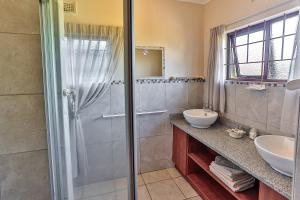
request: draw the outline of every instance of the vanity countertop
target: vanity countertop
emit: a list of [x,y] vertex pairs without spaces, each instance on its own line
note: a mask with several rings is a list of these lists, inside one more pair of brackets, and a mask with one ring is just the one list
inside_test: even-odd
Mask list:
[[262,182],[281,194],[289,199],[291,198],[292,188],[292,179],[279,173],[274,170],[261,158],[257,152],[253,141],[246,136],[241,139],[235,139],[230,136],[224,131],[229,128],[223,125],[217,124],[207,129],[200,129],[194,128],[187,123],[183,118],[178,118],[176,119],[171,119],[171,123],[175,126],[184,131],[197,140],[213,150],[222,156],[226,158]]

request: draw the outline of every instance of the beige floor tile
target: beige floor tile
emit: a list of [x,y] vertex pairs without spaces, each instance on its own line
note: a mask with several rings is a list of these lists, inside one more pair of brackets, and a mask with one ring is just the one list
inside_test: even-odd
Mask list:
[[186,180],[182,177],[179,177],[174,179],[175,182],[179,188],[183,193],[186,198],[189,198],[198,196],[198,194],[196,192]]
[[163,180],[165,181],[160,181],[155,183],[149,184],[147,186],[149,192],[152,200],[181,200],[185,199],[185,198],[173,180]]
[[141,186],[145,184],[143,179],[142,176],[143,175],[138,175],[138,186]]
[[193,197],[186,200],[204,200],[199,196],[195,197]]
[[181,175],[177,169],[175,168],[168,168],[167,170],[172,178],[182,177],[181,176]]
[[147,184],[152,183],[164,180],[171,179],[171,177],[167,170],[165,168],[164,170],[160,170],[152,172],[150,172],[142,174],[143,179],[146,185]]
[[151,200],[150,196],[146,187],[147,186],[140,186],[138,189],[138,200]]

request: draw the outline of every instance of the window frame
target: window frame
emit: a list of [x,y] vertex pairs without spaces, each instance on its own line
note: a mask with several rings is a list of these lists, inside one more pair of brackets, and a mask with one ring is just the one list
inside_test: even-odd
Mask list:
[[[289,59],[283,59],[284,49],[284,38],[295,35],[296,37],[296,33],[286,35],[284,31],[285,27],[286,19],[291,18],[298,15],[298,24],[300,20],[299,17],[299,10],[291,13],[282,15],[278,17],[256,24],[240,29],[227,33],[226,52],[226,56],[227,60],[225,65],[226,67],[226,80],[251,81],[274,82],[285,82],[288,80],[282,79],[272,79],[268,78],[269,70],[269,66],[270,62],[283,61],[293,61],[293,58]],[[254,76],[240,75],[240,64],[250,64],[252,63],[261,63],[261,75],[257,76],[253,75]],[[263,42],[262,51],[262,61],[249,62],[249,45],[254,44],[260,43]],[[270,53],[270,45],[271,41],[282,37],[281,59],[271,60],[269,59]],[[271,25],[275,22],[280,21],[283,20],[283,30],[282,35],[277,37],[271,38]],[[236,47],[247,46],[247,58],[246,62],[239,62],[237,56]],[[249,34],[259,31],[259,30],[263,30],[263,40],[253,42],[249,42]],[[247,35],[247,43],[239,45],[235,45],[236,37],[243,35]],[[237,77],[232,79],[231,75],[231,67],[235,67]],[[234,59],[233,63],[228,63],[231,59],[232,53]]]

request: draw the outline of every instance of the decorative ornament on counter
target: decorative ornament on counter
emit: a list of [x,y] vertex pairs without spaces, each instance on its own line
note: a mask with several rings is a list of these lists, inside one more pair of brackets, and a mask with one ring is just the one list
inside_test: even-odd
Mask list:
[[251,128],[249,132],[249,138],[253,140],[258,136],[258,133],[256,128]]
[[229,136],[234,137],[232,138],[238,139],[242,138],[246,133],[245,131],[237,128],[233,128],[235,129],[228,129],[225,131],[229,133]]

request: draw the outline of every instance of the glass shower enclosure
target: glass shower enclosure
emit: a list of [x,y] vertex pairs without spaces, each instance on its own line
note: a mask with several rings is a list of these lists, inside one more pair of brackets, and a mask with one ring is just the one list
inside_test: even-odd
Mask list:
[[[105,199],[114,200],[137,199],[136,192],[136,161],[134,90],[135,81],[133,71],[134,50],[133,37],[133,2],[129,0],[124,0],[122,5],[118,4],[111,5],[108,1],[98,1],[42,0],[41,5],[41,12],[45,92],[45,101],[46,105],[50,171],[52,198],[56,200],[66,199],[71,200],[100,200]],[[99,9],[104,7],[119,10],[120,16],[107,16],[99,15]],[[103,19],[110,19],[115,17],[119,19],[118,24],[107,25]]]

